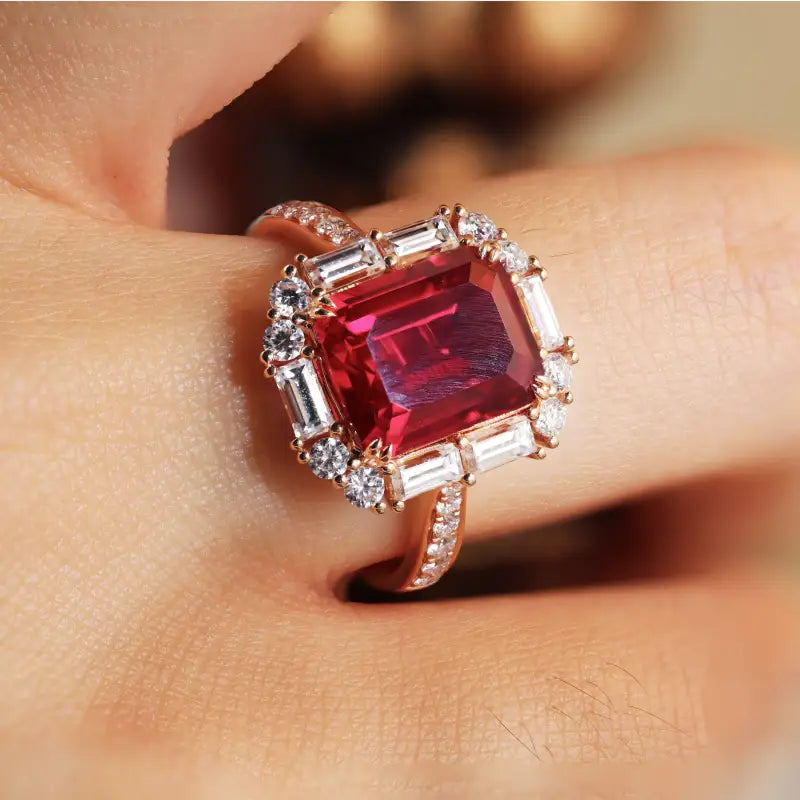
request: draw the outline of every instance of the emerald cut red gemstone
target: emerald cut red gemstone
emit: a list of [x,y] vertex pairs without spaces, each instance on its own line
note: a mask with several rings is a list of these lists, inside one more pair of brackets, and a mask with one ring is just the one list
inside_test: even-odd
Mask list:
[[530,404],[534,396],[532,382],[542,369],[539,351],[509,275],[501,266],[481,259],[472,247],[466,246],[431,256],[404,269],[389,272],[332,295],[337,315],[319,320],[315,325],[324,368],[337,404],[349,420],[362,446],[377,438],[393,446],[394,455],[401,455]]

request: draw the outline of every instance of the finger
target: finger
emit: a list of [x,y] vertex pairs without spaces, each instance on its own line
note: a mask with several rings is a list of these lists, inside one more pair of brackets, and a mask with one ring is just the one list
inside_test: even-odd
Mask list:
[[112,218],[122,215],[150,224],[163,222],[168,151],[174,139],[216,112],[277,63],[328,9],[326,4],[271,3],[267,4],[100,4],[91,5],[6,5],[0,14],[0,108],[4,121],[0,135],[3,151],[0,172],[6,179],[32,191]]
[[[723,797],[724,781],[750,773],[773,739],[785,743],[782,710],[795,699],[797,596],[784,577],[735,574],[718,579],[523,597],[399,607],[314,607],[303,601],[274,616],[274,597],[252,592],[232,593],[228,585],[211,581],[199,598],[180,590],[153,604],[130,637],[94,662],[96,670],[111,659],[98,684],[81,686],[72,704],[88,710],[85,718],[117,739],[135,734],[140,742],[170,741],[180,753],[190,742],[198,761],[220,757],[283,784],[289,797],[335,789],[347,796],[373,796],[365,787],[380,786],[392,798],[401,785],[414,797],[429,796],[430,788],[446,783],[458,797],[524,797],[562,789],[564,796],[604,796]],[[653,772],[614,771],[614,764],[651,764]],[[26,723],[33,732],[41,723],[32,710]]]
[[[147,579],[162,582],[188,558],[202,570],[204,547],[230,538],[271,554],[273,571],[259,579],[281,585],[286,576],[324,588],[362,566],[394,556],[401,545],[402,514],[377,518],[357,511],[295,463],[287,445],[291,433],[273,386],[263,381],[255,356],[265,322],[264,299],[277,270],[290,254],[276,245],[240,239],[146,232],[63,216],[37,228],[36,212],[14,207],[8,211],[17,249],[8,244],[6,288],[14,297],[1,324],[7,372],[16,376],[2,421],[20,491],[6,499],[20,537],[55,547],[66,524],[77,540],[96,528],[92,547],[109,557],[121,551],[149,552],[165,568]],[[539,252],[552,271],[548,283],[564,328],[576,336],[583,356],[575,377],[576,397],[561,446],[542,462],[524,460],[482,476],[470,494],[469,537],[522,529],[646,491],[745,465],[790,451],[799,433],[793,398],[800,389],[800,369],[794,356],[797,332],[798,172],[791,164],[733,152],[664,155],[605,167],[519,176],[466,192],[464,200],[477,209],[507,211],[509,228],[531,252]],[[383,227],[427,214],[437,204],[428,197],[362,215]],[[79,576],[86,567],[76,553],[59,551]],[[47,460],[47,485],[42,484],[41,454],[56,448],[60,457]],[[47,515],[65,507],[69,516],[55,520]],[[731,195],[741,198],[735,209],[724,206]],[[766,390],[781,375],[780,390]]]
[[[470,489],[469,526],[485,533],[519,529],[700,477],[750,469],[755,461],[793,461],[800,429],[795,400],[800,374],[800,365],[794,356],[800,337],[798,265],[800,260],[799,174],[794,163],[738,150],[676,152],[611,165],[524,176],[467,191],[464,201],[470,209],[493,209],[499,222],[549,269],[548,289],[565,332],[575,336],[582,360],[573,372],[575,396],[560,446],[541,465],[522,460],[479,477],[477,486]],[[369,227],[386,228],[395,220],[421,214],[423,205],[415,200],[363,213],[359,219]],[[773,391],[761,390],[777,370],[781,384]]]

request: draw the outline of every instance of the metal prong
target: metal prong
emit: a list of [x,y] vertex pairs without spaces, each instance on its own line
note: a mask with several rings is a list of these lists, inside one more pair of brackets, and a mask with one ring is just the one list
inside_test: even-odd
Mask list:
[[267,313],[268,320],[269,319],[275,321],[280,315],[278,310],[274,308],[270,308]]
[[296,254],[294,258],[295,264],[300,265],[301,265],[307,260],[307,256],[305,254],[299,253],[297,254]]
[[467,214],[467,210],[465,206],[460,203],[456,203],[454,207],[454,213],[459,217],[463,216]]
[[555,396],[556,390],[548,380],[542,376],[537,376],[534,380],[535,390],[538,396],[542,399],[546,399]]
[[399,512],[398,513],[403,511],[405,507],[405,503],[402,501],[396,501],[392,504],[392,508],[395,512]]
[[304,450],[297,453],[297,459],[299,462],[304,464],[308,462],[309,458],[309,453]]
[[296,276],[297,272],[296,266],[289,264],[291,265],[286,265],[283,269],[283,273],[285,277],[292,277]]
[[437,210],[437,214],[444,217],[448,217],[452,214],[450,208],[446,205],[440,205]]
[[504,241],[508,239],[508,233],[506,229],[502,228],[498,228],[497,237],[500,240]]
[[497,244],[493,242],[482,243],[479,249],[479,253],[482,259],[488,260],[492,263],[496,263],[499,259],[501,251]]
[[476,476],[472,473],[466,472],[462,477],[462,482],[467,486],[474,486],[476,482]]
[[300,451],[303,447],[303,440],[299,438],[294,438],[291,442],[291,447],[295,450]]
[[373,506],[374,510],[379,514],[384,514],[388,507],[386,502],[381,501]]
[[303,356],[307,358],[313,358],[315,353],[313,346],[308,345],[304,347],[301,351]]

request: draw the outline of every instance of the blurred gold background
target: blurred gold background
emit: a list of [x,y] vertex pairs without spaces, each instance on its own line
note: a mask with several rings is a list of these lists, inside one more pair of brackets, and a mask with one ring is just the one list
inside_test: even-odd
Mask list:
[[262,208],[289,197],[316,198],[347,209],[435,186],[445,195],[450,183],[555,162],[590,160],[697,141],[750,141],[800,148],[800,47],[800,3],[386,3],[345,3],[335,8],[322,29],[227,109],[177,143],[173,150],[170,177],[170,226],[189,230],[239,233]]

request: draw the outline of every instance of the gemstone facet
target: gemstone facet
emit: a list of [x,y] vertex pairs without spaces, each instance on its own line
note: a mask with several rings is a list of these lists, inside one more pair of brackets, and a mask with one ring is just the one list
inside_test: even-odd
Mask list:
[[334,419],[312,362],[306,359],[299,359],[276,369],[275,382],[280,392],[296,438],[307,440],[327,430],[334,421]]
[[331,437],[326,437],[315,442],[309,450],[309,467],[316,476],[322,479],[332,479],[342,474],[346,471],[349,454],[347,447],[338,439]]
[[278,312],[281,316],[290,317],[296,313],[303,313],[308,309],[310,301],[310,292],[306,283],[298,278],[294,277],[286,277],[276,282],[272,287],[270,293],[270,303]]
[[537,448],[528,416],[517,416],[490,428],[466,435],[468,443],[465,452],[465,459],[469,472],[485,472],[521,457],[531,455]]
[[460,455],[457,447],[452,444],[445,444],[422,453],[400,464],[392,477],[392,487],[396,499],[404,501],[427,491],[440,487],[447,483],[460,479],[463,473]]
[[465,246],[430,256],[403,269],[392,271],[332,295],[336,315],[318,321],[315,326],[322,362],[338,404],[351,423],[361,446],[377,438],[393,447],[396,456],[430,445],[448,436],[528,405],[533,399],[532,381],[543,372],[539,351],[508,273],[478,256],[474,248]]
[[360,508],[369,508],[382,500],[385,490],[383,479],[378,471],[370,467],[364,467],[352,471],[349,475],[345,490],[346,498],[354,505]]
[[289,320],[278,319],[266,329],[263,339],[264,349],[271,361],[289,361],[299,356],[305,343],[305,338],[303,332]]
[[563,428],[566,421],[566,406],[557,398],[550,398],[545,400],[540,404],[538,417],[535,424],[536,431],[543,436],[550,437],[557,436]]

